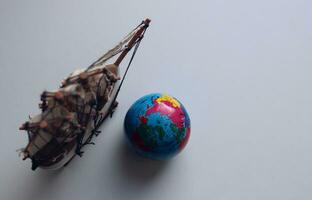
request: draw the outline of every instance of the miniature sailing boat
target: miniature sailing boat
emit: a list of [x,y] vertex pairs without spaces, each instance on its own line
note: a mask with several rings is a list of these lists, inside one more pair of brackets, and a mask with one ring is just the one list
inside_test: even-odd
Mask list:
[[[98,128],[108,116],[112,114],[117,105],[116,98],[126,75],[132,60],[139,45],[151,20],[146,19],[125,37],[117,46],[110,50],[86,69],[82,70],[77,70],[70,74],[62,83],[58,90],[51,92],[44,91],[41,96],[42,103],[38,104],[42,111],[42,113],[35,116],[21,126],[19,130],[26,130],[28,134],[29,142],[27,146],[20,150],[24,160],[28,158],[32,159],[32,169],[34,170],[38,167],[46,169],[57,169],[69,163],[75,155],[82,156],[81,148],[87,144],[92,144],[91,139],[99,134]],[[121,81],[119,75],[119,65],[128,53],[134,46],[134,50],[132,56]],[[115,62],[107,65],[106,62],[117,55],[119,55]]]

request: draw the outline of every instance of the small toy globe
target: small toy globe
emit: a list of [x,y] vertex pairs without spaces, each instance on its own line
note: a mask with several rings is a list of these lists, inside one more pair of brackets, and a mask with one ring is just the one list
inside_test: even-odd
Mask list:
[[126,136],[131,147],[140,155],[152,159],[161,160],[171,158],[182,150],[188,142],[190,135],[190,120],[187,112],[182,104],[178,100],[171,96],[157,93],[144,96],[139,99],[131,106],[126,115],[124,123]]

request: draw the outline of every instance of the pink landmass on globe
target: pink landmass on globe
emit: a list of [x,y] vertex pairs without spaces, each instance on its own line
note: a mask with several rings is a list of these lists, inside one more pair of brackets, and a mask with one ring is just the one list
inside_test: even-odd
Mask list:
[[174,107],[171,102],[165,101],[157,102],[158,101],[154,100],[154,105],[151,107],[146,111],[146,116],[148,116],[153,113],[159,113],[162,115],[168,116],[172,121],[178,128],[183,128],[184,126],[184,114],[182,109],[180,108],[182,107]]

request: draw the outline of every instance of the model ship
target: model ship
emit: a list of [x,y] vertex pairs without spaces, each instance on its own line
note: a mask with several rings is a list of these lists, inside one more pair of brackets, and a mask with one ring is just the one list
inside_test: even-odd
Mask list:
[[[31,118],[20,127],[20,130],[27,131],[29,141],[26,147],[20,150],[24,160],[28,158],[32,159],[32,169],[34,170],[38,167],[46,169],[57,169],[67,164],[77,155],[82,156],[82,147],[88,144],[92,144],[91,139],[99,134],[98,129],[107,117],[111,116],[118,104],[116,100],[118,94],[136,51],[151,20],[146,19],[125,37],[119,44],[109,51],[88,67],[82,70],[76,70],[63,80],[59,89],[50,92],[44,91],[41,96],[41,102],[39,106],[42,112]],[[119,66],[132,48],[134,49],[128,65],[122,77],[120,77],[119,70]],[[118,57],[112,64],[106,64],[115,57]]]

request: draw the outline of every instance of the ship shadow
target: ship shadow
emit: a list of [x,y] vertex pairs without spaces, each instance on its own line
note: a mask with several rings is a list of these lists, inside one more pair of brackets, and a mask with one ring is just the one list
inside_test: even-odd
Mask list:
[[[147,184],[152,182],[156,179],[162,176],[170,164],[170,160],[153,160],[141,157],[134,152],[126,142],[124,138],[120,138],[119,146],[118,151],[117,165],[119,169],[121,178],[130,182],[144,186],[147,186]],[[120,134],[124,136],[124,133]]]
[[63,168],[56,170],[47,170],[37,169],[34,173],[36,174],[32,174],[32,182],[28,184],[28,188],[27,193],[23,193],[23,199],[44,199],[48,196],[53,195],[53,193],[51,193],[51,189],[52,190],[59,185],[60,178],[63,173]]

